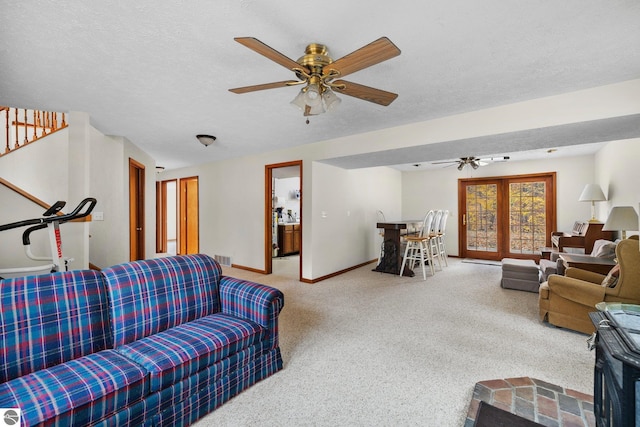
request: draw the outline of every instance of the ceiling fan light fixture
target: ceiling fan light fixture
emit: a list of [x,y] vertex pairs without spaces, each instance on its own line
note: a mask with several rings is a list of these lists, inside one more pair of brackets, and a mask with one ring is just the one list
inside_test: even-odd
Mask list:
[[331,89],[327,88],[322,95],[323,100],[325,105],[328,112],[334,111],[340,104],[341,100]]
[[320,93],[320,89],[318,84],[309,84],[306,88],[304,95],[304,99],[306,104],[313,108],[317,106],[322,103],[322,98]]
[[302,89],[295,98],[291,101],[291,105],[295,106],[296,107],[302,111],[304,111],[306,106],[305,101],[305,96],[304,89]]
[[460,162],[457,168],[460,171],[462,171],[465,165],[465,163],[461,162]]
[[470,163],[473,169],[478,169],[480,165],[477,161],[473,160],[474,161],[470,161],[472,162]]
[[309,108],[307,112],[306,111],[306,115],[319,115],[325,113],[325,108],[322,102],[321,102],[314,106],[309,106]]

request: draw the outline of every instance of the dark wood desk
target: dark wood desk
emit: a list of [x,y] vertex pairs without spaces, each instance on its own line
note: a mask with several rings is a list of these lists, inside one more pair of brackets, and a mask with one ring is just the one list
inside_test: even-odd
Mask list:
[[614,260],[606,258],[596,257],[580,254],[560,253],[559,256],[563,261],[565,268],[573,267],[606,275],[617,264]]
[[[380,262],[373,271],[376,271],[398,275],[400,272],[403,254],[401,248],[402,248],[400,239],[401,235],[401,230],[407,229],[410,225],[423,222],[420,220],[404,220],[406,221],[384,222],[378,222],[376,227],[384,230],[383,256]],[[403,276],[413,277],[415,274],[411,269],[405,266]]]

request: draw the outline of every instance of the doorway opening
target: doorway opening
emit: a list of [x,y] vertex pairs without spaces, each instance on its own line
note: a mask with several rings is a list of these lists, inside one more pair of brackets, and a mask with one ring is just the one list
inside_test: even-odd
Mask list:
[[130,261],[145,259],[145,212],[144,208],[145,204],[145,166],[129,157],[129,217],[130,255]]
[[178,208],[177,179],[156,182],[156,208],[157,218],[156,253],[165,253],[171,255],[177,255],[177,222]]
[[190,177],[177,180],[175,179],[156,182],[156,252],[169,255],[186,254],[194,254],[199,252],[199,208],[198,177]]
[[[302,160],[269,165],[265,165],[265,274],[279,273],[284,275],[295,274],[300,281],[302,277],[302,209],[303,203],[302,190]],[[275,266],[277,271],[273,271]]]

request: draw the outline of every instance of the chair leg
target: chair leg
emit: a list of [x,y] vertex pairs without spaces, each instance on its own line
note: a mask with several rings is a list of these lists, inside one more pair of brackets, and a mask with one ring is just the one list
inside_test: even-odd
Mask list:
[[425,250],[425,246],[424,242],[420,242],[420,257],[421,267],[423,275],[423,280],[427,281],[426,280],[426,276],[425,261],[424,254]]
[[[434,237],[429,240],[429,244],[430,254],[434,264],[435,263],[435,259],[436,257],[441,271],[442,271],[442,264],[441,260],[437,246],[437,242]],[[435,264],[432,269],[435,270]]]
[[406,248],[401,267],[400,274],[401,278],[403,275],[404,269],[406,264],[409,252],[412,245],[412,242],[407,242]]
[[438,250],[441,256],[441,257],[444,261],[445,266],[448,266],[448,262],[447,258],[446,249],[444,238],[444,235],[439,235],[437,238],[438,246]]

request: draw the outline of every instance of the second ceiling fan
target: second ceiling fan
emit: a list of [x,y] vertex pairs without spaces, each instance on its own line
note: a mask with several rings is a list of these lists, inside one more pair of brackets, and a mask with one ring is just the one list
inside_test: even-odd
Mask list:
[[467,157],[462,157],[457,160],[450,161],[446,161],[434,162],[431,164],[449,164],[452,166],[457,163],[458,164],[457,168],[460,172],[465,166],[470,165],[473,169],[477,169],[481,166],[487,165],[492,162],[500,162],[509,160],[511,158],[508,156],[504,156],[484,158],[479,158],[472,156]]
[[381,105],[387,106],[397,98],[397,94],[351,82],[341,79],[345,76],[397,56],[402,52],[385,36],[335,61],[331,58],[325,45],[314,43],[308,45],[305,50],[305,54],[296,61],[291,59],[253,37],[240,37],[233,39],[238,42],[295,73],[298,80],[288,80],[229,89],[231,92],[239,94],[256,91],[298,85],[305,85],[292,103],[303,111],[304,116],[321,114],[336,107],[341,102],[334,92],[354,97]]

